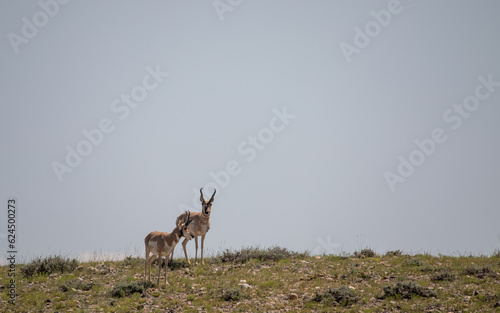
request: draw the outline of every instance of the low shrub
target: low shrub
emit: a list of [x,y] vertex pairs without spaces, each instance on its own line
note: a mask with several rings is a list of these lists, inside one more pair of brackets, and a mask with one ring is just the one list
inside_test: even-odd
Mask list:
[[241,299],[241,293],[239,289],[222,289],[219,291],[219,295],[222,300],[227,301],[237,301]]
[[78,267],[79,263],[76,259],[64,258],[60,256],[52,256],[44,258],[38,258],[27,264],[21,267],[20,272],[26,277],[30,277],[36,275],[42,275],[51,274],[57,272],[61,273],[74,271]]
[[402,256],[403,254],[403,252],[402,251],[398,249],[399,250],[395,250],[387,251],[385,255],[386,256]]
[[86,282],[82,280],[76,279],[65,282],[64,284],[60,285],[60,289],[62,292],[66,292],[73,289],[85,291],[88,291],[92,289],[92,287],[96,286],[97,284],[93,282]]
[[396,284],[385,286],[383,289],[384,293],[382,297],[383,298],[395,297],[396,298],[410,299],[414,296],[431,297],[436,296],[434,291],[419,285],[415,282],[411,281],[403,281]]
[[345,286],[342,286],[338,288],[329,288],[323,293],[317,290],[315,296],[311,301],[320,302],[333,300],[343,306],[347,306],[357,302],[361,299],[359,295],[353,290]]
[[304,253],[293,252],[281,247],[273,247],[265,249],[261,249],[257,247],[247,247],[249,248],[244,248],[238,251],[232,251],[228,249],[224,251],[219,255],[215,257],[215,260],[224,263],[245,263],[252,259],[263,261],[276,261],[298,257],[303,257],[307,255]]
[[146,289],[150,288],[155,286],[155,284],[149,281],[137,282],[139,281],[128,281],[114,286],[111,292],[111,296],[119,298],[129,296],[135,293],[138,293],[143,294]]
[[376,255],[375,251],[369,248],[365,248],[358,252],[359,251],[355,251],[354,253],[354,257],[362,258],[369,257],[375,257]]
[[403,264],[405,266],[422,266],[424,264],[420,259],[416,258],[406,260]]
[[168,262],[168,266],[169,270],[176,270],[189,267],[189,264],[183,259],[180,261],[173,259],[174,260],[169,259]]
[[145,260],[144,258],[137,257],[131,256],[127,256],[123,261],[124,265],[133,267],[140,266],[140,265],[144,266]]
[[432,280],[430,281],[453,281],[457,279],[457,274],[453,273],[451,270],[447,269],[443,269],[438,272],[432,275],[430,279]]
[[497,275],[495,271],[493,271],[490,265],[486,265],[481,267],[471,265],[465,269],[464,270],[464,274],[471,275],[473,275],[479,278],[484,278],[485,276],[496,277],[497,277]]

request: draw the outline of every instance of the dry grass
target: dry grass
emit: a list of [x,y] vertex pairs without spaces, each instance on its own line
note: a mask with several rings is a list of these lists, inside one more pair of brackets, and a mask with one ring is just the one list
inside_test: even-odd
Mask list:
[[[37,312],[219,312],[410,312],[500,312],[500,258],[496,255],[489,257],[477,257],[469,256],[457,257],[420,255],[409,256],[399,252],[369,256],[365,253],[358,253],[358,257],[332,256],[315,257],[275,247],[270,249],[248,248],[237,251],[226,251],[207,260],[206,264],[188,267],[180,260],[175,260],[168,272],[169,286],[162,282],[158,285],[144,282],[144,258],[129,257],[122,261],[85,262],[72,267],[73,261],[65,259],[35,259],[36,265],[18,265],[19,270],[28,274],[16,276],[18,295],[15,307],[8,304],[7,266],[0,268],[2,294],[0,300],[0,311]],[[59,270],[34,272],[27,268],[42,268],[37,265],[48,264],[69,264],[69,268],[62,266]],[[157,268],[152,267],[152,278],[157,272]]]

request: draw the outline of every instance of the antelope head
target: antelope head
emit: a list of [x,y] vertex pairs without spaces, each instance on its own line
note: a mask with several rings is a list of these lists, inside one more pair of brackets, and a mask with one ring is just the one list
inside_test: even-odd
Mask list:
[[206,201],[204,198],[202,190],[204,188],[201,188],[200,191],[200,200],[202,204],[202,213],[203,217],[209,217],[211,212],[211,207],[214,200],[214,197],[216,193],[216,191],[214,188],[214,192],[209,201]]
[[193,236],[188,230],[188,227],[189,225],[192,221],[192,219],[190,219],[190,211],[186,211],[186,217],[184,222],[181,221],[177,226],[180,232],[181,237],[184,237],[190,240],[194,237]]

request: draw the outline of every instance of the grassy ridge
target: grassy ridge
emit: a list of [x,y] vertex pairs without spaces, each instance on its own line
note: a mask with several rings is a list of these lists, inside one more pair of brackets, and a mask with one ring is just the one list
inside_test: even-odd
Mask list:
[[[399,251],[393,251],[381,256],[366,248],[349,257],[331,256],[314,257],[277,247],[269,249],[249,248],[236,251],[227,250],[214,257],[206,260],[206,264],[188,267],[182,260],[176,260],[170,265],[167,277],[170,285],[149,283],[144,281],[144,258],[128,257],[121,261],[88,262],[84,263],[56,256],[37,260],[25,265],[19,265],[16,285],[18,295],[15,306],[8,304],[8,293],[7,266],[0,267],[1,283],[0,311],[37,312],[201,312],[333,312],[500,312],[500,253],[487,257],[457,257],[421,255],[405,255]],[[158,265],[152,267],[152,277],[156,278]]]

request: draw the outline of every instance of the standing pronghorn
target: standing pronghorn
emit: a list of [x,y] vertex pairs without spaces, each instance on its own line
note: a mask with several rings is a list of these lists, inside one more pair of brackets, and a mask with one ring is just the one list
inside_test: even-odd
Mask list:
[[[176,227],[171,233],[154,231],[148,234],[145,238],[145,249],[146,253],[145,268],[145,280],[147,275],[150,281],[151,264],[157,255],[158,256],[159,270],[157,284],[159,284],[162,260],[163,254],[166,258],[165,271],[165,280],[166,284],[170,284],[167,281],[168,259],[169,254],[173,252],[176,244],[180,241],[181,237],[185,237],[187,241],[193,238],[188,229],[188,227],[192,221],[190,218],[190,212],[186,211],[184,220],[177,219]],[[153,254],[150,259],[150,252]]]
[[[195,265],[197,262],[198,236],[201,236],[201,262],[203,265],[203,257],[204,241],[206,233],[210,230],[210,220],[211,208],[216,191],[214,188],[214,192],[209,201],[205,201],[202,191],[203,187],[200,190],[200,200],[202,204],[202,212],[195,212],[191,214],[191,218],[193,222],[188,227],[190,233],[195,239],[195,246],[196,250],[195,255]],[[191,264],[188,258],[186,248],[186,244],[190,239],[186,238],[182,243],[183,248],[185,255],[186,260],[188,264]],[[186,213],[181,213],[177,218],[177,223],[184,218]],[[172,251],[172,259],[173,257],[173,249]]]

